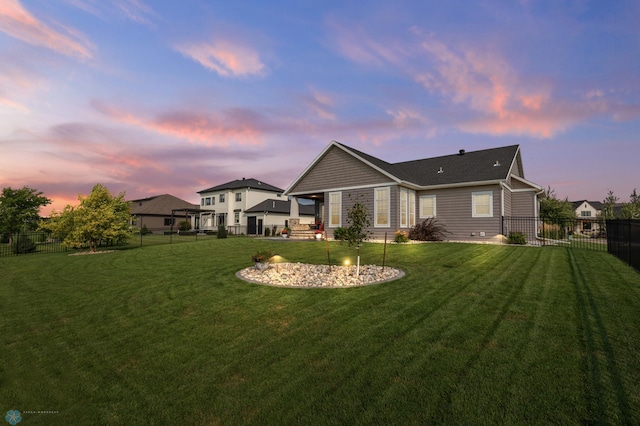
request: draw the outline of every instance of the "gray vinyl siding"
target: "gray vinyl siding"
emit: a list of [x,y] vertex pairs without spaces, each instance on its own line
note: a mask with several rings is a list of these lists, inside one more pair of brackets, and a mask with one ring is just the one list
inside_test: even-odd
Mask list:
[[[452,240],[487,241],[499,234],[501,230],[501,190],[499,185],[486,185],[488,186],[467,187],[435,190],[429,191],[419,191],[416,195],[436,195],[436,218],[439,223],[444,226],[449,233],[447,239]],[[483,218],[472,218],[472,192],[493,191],[493,217]],[[480,232],[485,232],[485,237],[480,237]]]
[[535,216],[535,212],[534,199],[535,193],[532,191],[525,192],[514,192],[512,195],[512,211],[510,216],[523,217],[531,217]]
[[294,193],[322,191],[331,188],[336,188],[356,186],[362,186],[385,182],[389,182],[391,179],[338,148],[333,146],[317,163],[289,192]]
[[510,185],[512,189],[531,189],[533,188],[529,185],[516,179],[512,179],[511,181],[511,185]]
[[506,216],[511,216],[512,208],[512,192],[508,189],[506,188],[502,190],[502,191],[504,198],[504,210],[503,215]]

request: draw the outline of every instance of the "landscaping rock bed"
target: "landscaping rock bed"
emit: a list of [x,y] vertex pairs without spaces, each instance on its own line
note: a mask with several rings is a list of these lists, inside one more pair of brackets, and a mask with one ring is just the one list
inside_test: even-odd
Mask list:
[[360,265],[359,276],[356,277],[356,266],[333,266],[296,263],[280,263],[279,264],[269,265],[264,271],[252,266],[236,272],[236,276],[246,281],[273,286],[304,288],[340,288],[370,285],[398,279],[404,276],[404,271],[388,267],[383,268],[375,265]]

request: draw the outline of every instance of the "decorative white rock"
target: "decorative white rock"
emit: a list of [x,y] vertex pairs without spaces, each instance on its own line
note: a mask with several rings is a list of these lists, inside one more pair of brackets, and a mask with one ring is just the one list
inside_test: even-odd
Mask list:
[[275,286],[306,288],[339,288],[361,286],[391,281],[405,276],[403,271],[393,268],[373,265],[360,265],[360,274],[356,277],[356,266],[335,266],[294,263],[271,264],[268,269],[260,271],[254,267],[245,268],[237,272],[236,276],[243,280],[260,284]]

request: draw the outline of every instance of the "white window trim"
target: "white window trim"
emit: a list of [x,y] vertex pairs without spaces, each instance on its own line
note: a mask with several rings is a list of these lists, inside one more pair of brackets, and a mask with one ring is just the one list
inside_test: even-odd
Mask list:
[[[330,192],[329,195],[329,213],[328,211],[329,217],[329,227],[332,228],[342,227],[342,192]],[[332,195],[338,195],[338,224],[332,224],[332,207],[333,206],[332,199]]]
[[416,192],[412,190],[409,191],[408,206],[408,223],[410,228],[411,228],[415,227],[416,223]]
[[[381,188],[374,188],[374,227],[379,228],[390,227],[391,215],[391,206],[390,187],[383,187]],[[378,192],[386,192],[387,216],[387,223],[381,224],[383,223],[378,223]]]
[[[477,192],[472,192],[472,218],[488,218],[493,217],[493,191],[479,191]],[[483,195],[489,195],[489,214],[476,214],[476,196],[480,196]]]
[[408,198],[409,196],[407,188],[400,188],[399,204],[400,228],[407,228],[409,222],[408,213]]
[[[418,198],[420,198],[419,203],[419,214],[420,218],[424,219],[429,218],[436,217],[437,213],[437,199],[436,195],[423,195]],[[433,199],[433,215],[426,215],[423,210],[422,201],[422,199],[427,199],[429,198]]]

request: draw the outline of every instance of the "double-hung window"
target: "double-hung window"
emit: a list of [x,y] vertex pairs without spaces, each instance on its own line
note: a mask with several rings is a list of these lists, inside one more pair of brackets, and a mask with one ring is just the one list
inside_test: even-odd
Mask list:
[[493,217],[493,191],[483,191],[481,192],[472,192],[472,217]]
[[341,213],[342,205],[341,207],[342,196],[341,192],[333,192],[329,194],[329,227],[341,227]]
[[384,187],[382,188],[374,188],[374,227],[390,227],[390,187]]
[[411,227],[415,226],[415,191],[410,190],[406,188],[400,188],[400,227]]
[[419,211],[420,218],[431,218],[436,216],[436,195],[425,195],[420,197],[420,206],[419,204],[420,213]]

